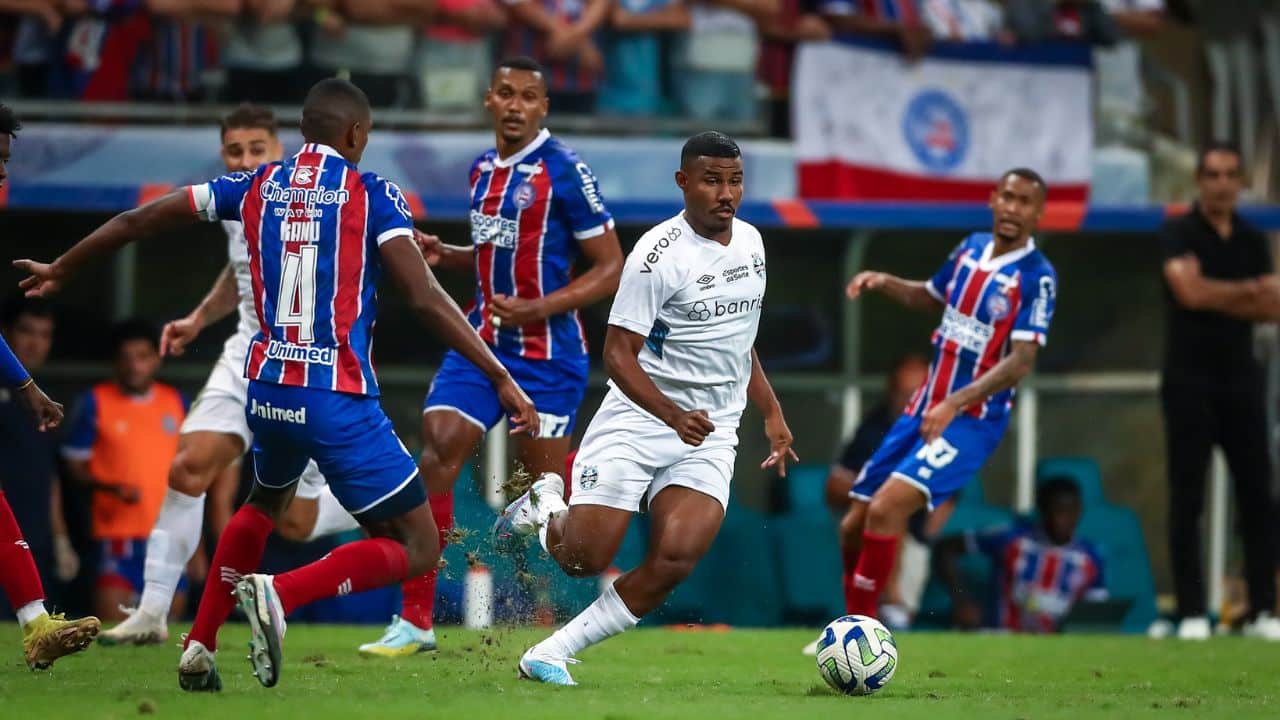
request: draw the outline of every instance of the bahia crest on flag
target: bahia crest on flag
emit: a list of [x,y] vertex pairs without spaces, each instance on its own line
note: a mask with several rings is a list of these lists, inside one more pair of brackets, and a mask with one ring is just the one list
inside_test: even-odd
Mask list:
[[929,56],[912,64],[889,42],[848,38],[826,43],[807,43],[798,50],[793,77],[793,108],[800,195],[814,199],[985,201],[1001,172],[1016,166],[1030,166],[1046,177],[1054,201],[1083,202],[1087,199],[1092,162],[1093,134],[1090,49],[1082,44],[1056,44],[1016,49],[991,43],[936,46]]

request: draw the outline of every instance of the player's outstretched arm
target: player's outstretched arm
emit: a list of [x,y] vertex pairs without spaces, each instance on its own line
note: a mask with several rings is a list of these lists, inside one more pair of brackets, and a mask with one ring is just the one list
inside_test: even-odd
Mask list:
[[1040,345],[1033,341],[1013,341],[1010,353],[971,383],[949,395],[925,413],[919,430],[925,442],[930,443],[939,438],[955,416],[966,408],[1006,389],[1013,387],[1033,370]]
[[442,338],[449,347],[455,350],[485,373],[497,390],[504,408],[511,416],[512,433],[525,432],[536,436],[539,428],[539,418],[532,402],[467,321],[456,304],[438,283],[413,239],[407,234],[384,242],[379,249],[384,262],[405,296],[412,310],[424,324]]
[[513,296],[494,295],[490,311],[507,326],[519,326],[584,307],[614,294],[618,287],[624,259],[616,232],[609,228],[604,234],[581,242],[580,246],[590,265],[587,271],[577,276],[566,286],[539,299],[526,299]]
[[135,209],[120,213],[79,242],[51,263],[45,264],[28,259],[14,260],[13,265],[21,271],[30,274],[18,284],[29,297],[43,297],[57,292],[68,279],[94,259],[115,251],[134,240],[147,238],[161,232],[195,223],[198,218],[192,208],[188,191],[184,189],[173,192]]
[[886,273],[871,271],[864,271],[855,276],[846,287],[846,295],[850,300],[854,300],[869,292],[878,292],[903,305],[915,309],[931,312],[942,312],[943,302],[931,293],[925,281],[910,281]]
[[762,470],[777,466],[780,476],[786,477],[786,465],[788,458],[798,462],[799,459],[792,447],[793,437],[785,420],[781,406],[762,367],[755,349],[751,349],[752,369],[747,391],[748,397],[764,417],[766,434],[771,444],[770,454],[761,464]]
[[240,297],[233,268],[228,264],[221,273],[200,304],[185,317],[167,323],[162,330],[160,349],[162,356],[181,356],[185,351],[186,346],[196,339],[205,328],[230,314],[235,308]]
[[681,440],[692,447],[701,445],[706,436],[716,429],[704,409],[686,410],[680,407],[660,390],[639,363],[638,356],[645,344],[644,336],[616,325],[608,325],[604,349],[604,359],[608,375],[622,392],[648,412],[677,431]]
[[443,268],[455,271],[473,271],[474,267],[475,250],[474,246],[460,246],[443,243],[437,236],[414,229],[414,238],[430,268]]

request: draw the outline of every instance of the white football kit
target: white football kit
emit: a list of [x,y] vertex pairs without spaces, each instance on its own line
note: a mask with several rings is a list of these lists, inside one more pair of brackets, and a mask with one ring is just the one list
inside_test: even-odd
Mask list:
[[[244,371],[249,344],[260,329],[253,297],[248,252],[241,223],[237,221],[221,221],[228,241],[228,256],[237,284],[239,298],[237,331],[227,341],[206,383],[192,404],[181,429],[181,433],[210,432],[235,435],[241,438],[247,451],[252,447],[253,435],[247,424],[245,412],[248,384]],[[297,497],[313,499],[319,496],[326,481],[312,460],[304,471],[296,493]]]
[[713,497],[727,508],[738,439],[736,430],[747,401],[747,388],[752,370],[751,351],[757,332],[766,285],[764,249],[759,231],[749,224],[734,218],[731,241],[727,246],[695,234],[682,213],[650,229],[627,257],[608,323],[648,337],[637,359],[659,390],[684,410],[705,410],[716,428],[698,448],[683,443],[676,431],[640,407],[610,381],[610,389],[586,431],[572,470],[570,504],[596,504],[635,512],[668,485],[688,487]]

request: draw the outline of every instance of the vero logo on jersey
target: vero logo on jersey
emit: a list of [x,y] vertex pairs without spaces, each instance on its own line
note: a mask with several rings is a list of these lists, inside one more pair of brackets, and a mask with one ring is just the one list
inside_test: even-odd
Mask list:
[[660,260],[665,250],[681,237],[681,230],[677,227],[672,227],[665,236],[661,237],[654,244],[652,248],[646,255],[641,272],[646,273],[652,273],[652,266]]

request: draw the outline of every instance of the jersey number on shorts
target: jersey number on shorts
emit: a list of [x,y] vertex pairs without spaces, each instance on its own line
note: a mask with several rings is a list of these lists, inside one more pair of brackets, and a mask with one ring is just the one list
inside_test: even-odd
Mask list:
[[915,458],[926,463],[934,469],[940,469],[951,463],[958,456],[958,450],[944,438],[939,438],[924,446],[916,453]]
[[317,247],[313,245],[302,245],[296,253],[290,252],[285,255],[280,284],[280,292],[276,308],[276,324],[280,327],[296,327],[298,331],[298,343],[310,343],[314,341],[314,312],[316,300],[316,287]]

